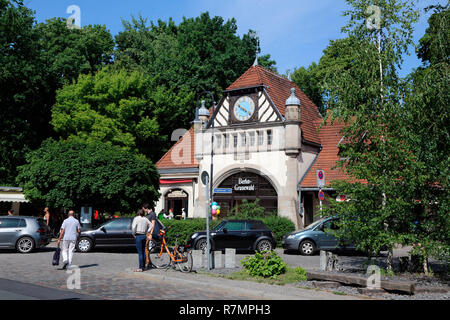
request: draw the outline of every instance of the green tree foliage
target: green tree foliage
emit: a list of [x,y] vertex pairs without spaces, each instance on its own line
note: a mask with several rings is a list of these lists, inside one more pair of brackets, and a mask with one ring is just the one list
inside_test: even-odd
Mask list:
[[106,212],[124,211],[128,212],[135,209],[144,202],[152,203],[158,199],[159,176],[154,165],[143,156],[136,156],[117,147],[107,145],[103,143],[88,143],[69,141],[55,141],[51,139],[45,141],[39,149],[27,154],[27,164],[20,167],[17,181],[24,190],[25,196],[35,203],[41,203],[51,207],[70,208],[77,208],[85,204],[90,204]]
[[[392,249],[395,243],[409,244],[410,235],[411,213],[415,205],[414,192],[416,185],[410,182],[416,180],[414,164],[417,160],[406,142],[407,132],[403,122],[405,110],[402,105],[403,87],[397,73],[402,57],[412,43],[413,23],[418,19],[418,14],[413,5],[413,1],[403,0],[378,1],[348,0],[351,9],[344,13],[349,19],[349,23],[342,29],[349,34],[343,57],[351,59],[351,63],[338,72],[327,75],[324,84],[327,94],[327,102],[331,112],[326,115],[332,119],[339,119],[347,124],[342,133],[346,138],[339,148],[342,161],[337,164],[357,183],[341,182],[334,185],[339,194],[346,194],[351,201],[336,202],[330,207],[331,214],[337,214],[342,218],[340,235],[349,234],[359,248],[368,252],[379,252],[384,245],[388,248],[390,253],[387,260],[388,268],[392,268]],[[370,28],[366,23],[376,17],[379,27]],[[380,16],[377,17],[374,10],[368,7],[374,3],[380,8]]]
[[[168,22],[158,20],[156,24],[152,22],[147,26],[147,20],[141,17],[133,18],[129,21],[123,21],[124,31],[116,35],[118,65],[130,68],[143,68],[147,73],[159,77],[159,83],[169,87],[179,89],[185,86],[194,93],[199,93],[205,90],[213,91],[216,98],[220,96],[223,89],[227,87],[253,64],[258,47],[258,40],[251,30],[241,38],[236,34],[237,28],[235,19],[231,19],[225,22],[220,16],[211,17],[207,12],[195,18],[185,18],[177,27],[171,18]],[[259,59],[267,67],[271,67],[276,63],[266,55]]]
[[36,25],[33,12],[24,6],[22,1],[0,0],[0,103],[1,107],[0,128],[0,184],[13,184],[17,172],[15,168],[25,162],[25,154],[34,149],[38,148],[42,141],[48,137],[54,135],[50,123],[52,106],[55,102],[56,90],[77,78],[80,73],[89,73],[94,72],[110,61],[114,43],[112,37],[104,27],[98,26],[89,26],[78,29],[68,30],[64,19],[52,19]]
[[415,253],[425,258],[431,256],[450,259],[450,218],[448,210],[450,196],[449,192],[450,144],[450,120],[448,104],[450,100],[449,91],[450,76],[449,13],[448,8],[437,7],[429,19],[429,27],[419,43],[418,54],[424,65],[410,76],[406,92],[406,102],[407,116],[405,116],[405,126],[408,131],[408,142],[412,151],[416,157],[415,168],[416,179],[411,182],[416,183],[414,195],[418,201],[413,212],[414,222],[410,225],[413,233],[413,242],[422,244],[415,247]]
[[161,155],[162,144],[168,141],[172,122],[179,122],[178,118],[187,119],[188,110],[178,107],[182,105],[194,105],[192,94],[182,89],[177,95],[161,86],[155,86],[155,79],[145,75],[139,71],[113,70],[105,68],[94,75],[81,75],[77,82],[63,87],[58,93],[56,103],[53,108],[52,121],[54,128],[64,139],[69,138],[87,142],[98,141],[119,146],[129,151],[141,153],[154,161],[158,160]]
[[317,65],[314,61],[308,68],[303,67],[297,68],[290,74],[291,78],[316,105],[319,109],[319,111],[324,117],[326,114],[326,102],[328,99],[330,93],[326,82],[330,77],[341,72],[346,72],[351,66],[354,58],[353,55],[355,42],[348,38],[342,38],[344,39],[331,40],[327,48],[323,51],[323,55]]

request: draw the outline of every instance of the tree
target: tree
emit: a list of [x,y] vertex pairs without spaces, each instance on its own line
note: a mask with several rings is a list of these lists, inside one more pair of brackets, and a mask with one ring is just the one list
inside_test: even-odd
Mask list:
[[[152,22],[147,26],[147,20],[142,17],[137,19],[133,17],[130,21],[123,21],[124,31],[116,35],[118,65],[128,68],[141,68],[151,75],[159,78],[158,83],[176,90],[184,86],[194,93],[199,93],[205,90],[213,91],[216,97],[220,96],[223,89],[227,87],[252,65],[259,50],[258,39],[251,30],[241,38],[236,34],[237,30],[236,20],[232,19],[225,22],[220,16],[211,17],[207,12],[195,18],[185,18],[177,27],[171,18],[168,22],[158,20],[156,24]],[[267,55],[260,58],[262,63],[267,67],[271,67],[276,63]]]
[[58,93],[52,113],[52,124],[54,128],[64,139],[69,138],[79,141],[90,142],[97,141],[121,147],[125,150],[143,154],[153,161],[157,161],[166,147],[170,144],[169,138],[172,132],[174,124],[189,126],[189,109],[185,106],[194,107],[193,94],[181,89],[178,94],[162,86],[157,86],[155,78],[151,78],[138,71],[129,72],[123,69],[118,71],[109,68],[105,68],[94,75],[81,75],[77,82],[63,87]]
[[409,76],[405,96],[405,107],[407,111],[405,118],[405,127],[409,130],[408,141],[411,150],[416,156],[415,168],[416,178],[419,182],[414,192],[417,202],[413,215],[414,222],[411,226],[412,232],[412,242],[421,246],[415,246],[414,253],[422,257],[424,261],[424,271],[428,273],[426,259],[431,256],[442,259],[450,259],[450,222],[448,214],[449,201],[450,135],[450,120],[448,106],[449,96],[450,70],[449,59],[450,55],[449,34],[449,9],[438,6],[428,20],[429,24],[424,36],[419,40],[418,55],[424,64]]
[[51,116],[51,108],[55,101],[56,91],[66,84],[77,78],[80,73],[89,73],[94,72],[110,62],[114,44],[111,34],[102,26],[86,26],[79,30],[75,29],[71,30],[66,27],[65,19],[52,19],[36,25],[32,11],[24,6],[22,1],[0,0],[0,61],[0,102],[2,113],[0,119],[0,133],[2,137],[0,144],[0,184],[13,184],[17,172],[16,168],[25,162],[25,154],[39,147],[43,140],[54,135],[50,122]]
[[153,163],[143,157],[124,151],[120,148],[97,142],[87,143],[72,141],[56,141],[52,139],[47,139],[40,148],[27,155],[27,163],[19,168],[19,174],[16,180],[24,190],[25,197],[35,203],[40,203],[47,206],[63,208],[76,208],[89,204],[107,212],[132,212],[141,204],[146,202],[151,203],[157,200],[159,196],[159,176]]
[[297,68],[290,74],[291,78],[316,105],[319,109],[319,111],[324,117],[326,114],[326,102],[329,97],[330,92],[327,91],[327,86],[326,81],[334,75],[344,72],[351,68],[354,58],[353,56],[355,43],[349,38],[342,38],[344,39],[331,40],[327,48],[323,51],[323,55],[320,59],[318,65],[314,62],[307,68],[303,67]]
[[349,22],[342,30],[348,34],[349,45],[345,46],[347,52],[345,56],[351,59],[351,64],[340,72],[328,75],[324,82],[324,86],[328,94],[327,101],[329,111],[326,117],[347,123],[342,132],[346,140],[340,145],[340,156],[342,160],[337,164],[353,181],[340,181],[334,185],[338,193],[347,195],[351,201],[336,202],[331,205],[329,213],[341,216],[339,237],[344,237],[345,233],[362,249],[370,253],[377,253],[384,247],[388,247],[387,267],[392,270],[392,253],[395,243],[410,244],[411,211],[415,208],[414,191],[416,187],[414,165],[417,160],[406,142],[407,132],[403,122],[405,110],[402,105],[403,87],[397,73],[404,54],[412,43],[413,23],[418,19],[418,13],[414,8],[413,1],[403,0],[379,0],[374,7],[372,1],[358,0],[346,1],[352,8],[343,14],[349,17]]

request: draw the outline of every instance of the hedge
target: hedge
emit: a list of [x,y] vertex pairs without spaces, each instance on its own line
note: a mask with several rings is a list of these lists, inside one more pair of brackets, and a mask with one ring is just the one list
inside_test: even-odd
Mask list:
[[[165,219],[161,220],[164,226],[171,226],[167,232],[167,238],[170,245],[174,245],[176,234],[180,234],[179,243],[180,244],[186,243],[192,234],[199,231],[206,230],[206,220],[203,218],[194,218],[196,219],[178,220],[173,220]],[[254,218],[254,219],[263,221],[266,225],[273,233],[278,247],[281,247],[282,236],[295,230],[295,224],[287,218],[275,216],[270,216],[272,217]],[[210,220],[210,229],[214,228],[223,220]]]

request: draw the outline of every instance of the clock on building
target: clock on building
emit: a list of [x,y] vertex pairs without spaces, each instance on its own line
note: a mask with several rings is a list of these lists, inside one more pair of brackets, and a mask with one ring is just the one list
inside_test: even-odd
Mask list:
[[234,105],[234,109],[233,110],[235,118],[240,121],[245,121],[251,118],[255,111],[255,105],[253,99],[247,96],[243,96],[238,99]]

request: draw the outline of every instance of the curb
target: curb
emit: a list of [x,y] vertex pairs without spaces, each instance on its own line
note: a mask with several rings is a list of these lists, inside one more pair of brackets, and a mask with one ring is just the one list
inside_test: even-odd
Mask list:
[[222,293],[228,291],[238,294],[249,296],[249,299],[262,300],[360,300],[368,299],[365,297],[358,297],[347,295],[343,296],[339,296],[327,291],[306,289],[289,286],[284,286],[272,285],[248,281],[244,281],[221,278],[215,278],[207,275],[191,274],[186,274],[168,270],[152,270],[149,272],[135,273],[131,270],[128,270],[120,274],[120,276],[143,279],[153,281],[159,281],[176,285],[180,285],[180,282],[185,285],[199,287],[206,287],[210,290],[218,291]]

